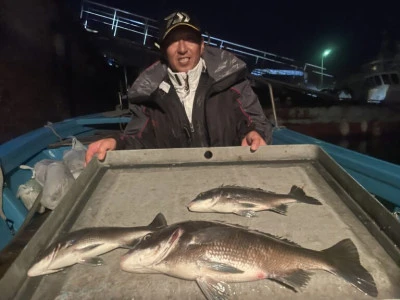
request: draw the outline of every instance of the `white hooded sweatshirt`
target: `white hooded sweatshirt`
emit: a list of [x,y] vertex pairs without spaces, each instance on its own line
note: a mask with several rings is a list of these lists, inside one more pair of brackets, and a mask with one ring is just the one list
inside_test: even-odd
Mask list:
[[200,78],[201,74],[206,67],[205,62],[201,57],[199,63],[193,69],[188,71],[187,73],[183,72],[174,72],[168,67],[168,74],[171,81],[185,109],[188,118],[190,123],[192,123],[192,114],[194,99],[196,91]]

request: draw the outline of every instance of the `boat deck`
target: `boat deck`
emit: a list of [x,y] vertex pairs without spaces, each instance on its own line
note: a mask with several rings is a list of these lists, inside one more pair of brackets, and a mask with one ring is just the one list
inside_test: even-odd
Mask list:
[[[308,249],[322,250],[331,246],[343,239],[350,238],[359,250],[361,264],[374,276],[380,298],[400,298],[400,269],[397,264],[400,260],[399,248],[395,245],[400,241],[400,223],[323,151],[320,147],[307,145],[264,147],[253,154],[245,147],[229,147],[225,148],[124,151],[110,152],[104,162],[92,161],[77,180],[72,189],[55,211],[51,214],[0,281],[0,289],[5,292],[5,299],[98,299],[205,299],[196,283],[159,274],[136,274],[120,271],[119,258],[128,250],[118,249],[103,255],[106,265],[97,267],[85,265],[75,265],[57,273],[39,277],[29,278],[25,274],[40,250],[64,233],[87,227],[108,226],[138,226],[147,225],[159,211],[164,214],[169,224],[186,220],[217,220],[246,226],[289,239]],[[239,185],[264,189],[279,193],[288,193],[292,185],[301,186],[307,194],[320,200],[324,205],[317,206],[300,203],[290,205],[286,217],[269,211],[258,212],[256,218],[246,218],[231,214],[196,213],[187,211],[186,204],[201,192],[222,185]],[[325,271],[315,271],[308,285],[300,292],[296,293],[272,281],[266,280],[244,283],[232,283],[231,286],[239,299],[264,299],[273,295],[273,299],[365,299],[370,298],[340,278]],[[213,156],[206,159],[205,151]]]

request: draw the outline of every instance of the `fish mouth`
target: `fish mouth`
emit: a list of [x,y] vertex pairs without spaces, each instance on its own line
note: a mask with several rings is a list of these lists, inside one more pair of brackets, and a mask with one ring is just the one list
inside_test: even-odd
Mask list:
[[[158,243],[158,244],[152,247],[147,249],[145,256],[145,261],[150,257],[155,259],[151,259],[151,263],[142,263],[140,258],[141,254],[137,254],[128,252],[127,254],[123,255],[120,261],[120,266],[122,270],[127,271],[133,271],[137,273],[148,273],[148,271],[152,271],[153,274],[154,270],[153,266],[160,264],[170,253],[174,249],[178,243],[180,238],[185,231],[181,227],[175,229],[173,233],[169,236],[168,240],[162,243]],[[130,260],[131,255],[134,255],[137,260],[132,267]],[[135,255],[139,255],[138,257]]]
[[50,267],[53,262],[58,254],[60,250],[62,247],[61,243],[58,243],[51,253],[37,262],[28,270],[27,274],[29,277],[33,277],[55,272]]
[[28,270],[27,274],[29,277],[33,277],[38,276],[43,274],[44,273],[39,271],[38,273],[38,269],[37,271],[34,265],[33,267],[32,267]]
[[191,211],[193,208],[194,204],[195,203],[191,202],[186,205],[186,206],[189,211]]
[[189,211],[193,211],[193,212],[201,210],[202,203],[203,202],[199,201],[203,199],[195,199],[193,200],[186,205],[186,206]]
[[183,235],[184,231],[183,229],[179,227],[175,230],[166,243],[166,246],[160,254],[158,258],[154,263],[154,265],[157,265],[158,264],[165,259],[168,255],[175,247],[178,243],[181,236]]

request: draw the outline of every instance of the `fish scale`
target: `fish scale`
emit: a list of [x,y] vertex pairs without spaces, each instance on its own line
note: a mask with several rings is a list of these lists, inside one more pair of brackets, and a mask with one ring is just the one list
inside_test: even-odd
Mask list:
[[261,269],[266,271],[267,274],[288,273],[294,270],[304,268],[309,268],[316,265],[315,261],[320,261],[319,268],[327,269],[326,264],[321,262],[319,258],[319,253],[315,251],[309,251],[306,249],[298,247],[294,249],[288,247],[280,242],[276,242],[272,239],[264,239],[257,237],[251,240],[246,232],[241,232],[238,234],[236,233],[234,238],[229,238],[221,240],[217,240],[214,244],[206,245],[204,249],[206,253],[210,253],[210,259],[215,258],[220,262],[228,263],[244,271],[254,267],[256,264]]

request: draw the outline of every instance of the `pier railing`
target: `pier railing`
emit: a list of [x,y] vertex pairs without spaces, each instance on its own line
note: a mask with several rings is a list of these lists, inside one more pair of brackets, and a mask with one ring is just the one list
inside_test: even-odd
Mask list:
[[[143,45],[144,47],[153,48],[156,41],[159,35],[159,21],[120,9],[108,6],[88,0],[82,0],[80,17],[86,30],[94,32],[106,32],[111,35],[129,39],[136,43]],[[241,58],[254,67],[261,68],[266,68],[270,67],[280,69],[300,70],[309,72],[328,77],[333,77],[327,73],[323,67],[323,73],[320,66],[308,63],[302,63],[291,58],[260,50],[212,36],[208,34],[203,34],[205,43],[217,47],[222,48],[234,53]]]

